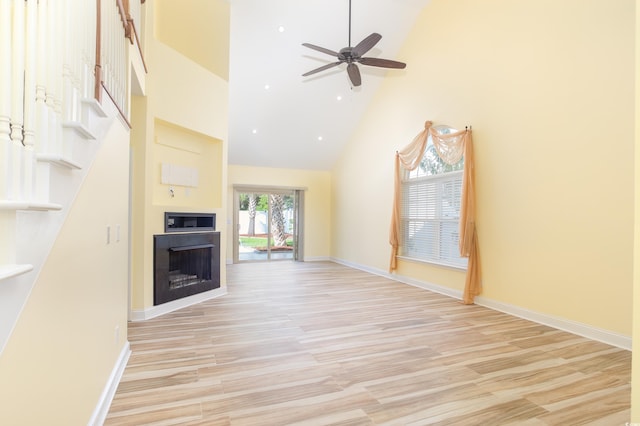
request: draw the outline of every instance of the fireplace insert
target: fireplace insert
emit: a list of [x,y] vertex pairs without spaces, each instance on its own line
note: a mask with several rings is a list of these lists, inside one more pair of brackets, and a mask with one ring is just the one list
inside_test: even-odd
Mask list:
[[220,287],[220,232],[192,232],[154,235],[154,305],[157,305]]

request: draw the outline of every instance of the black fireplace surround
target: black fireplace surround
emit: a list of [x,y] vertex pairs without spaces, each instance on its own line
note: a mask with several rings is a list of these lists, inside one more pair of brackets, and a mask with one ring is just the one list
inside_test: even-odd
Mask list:
[[157,305],[217,288],[220,288],[220,232],[186,232],[184,233],[177,233],[154,235],[154,305]]

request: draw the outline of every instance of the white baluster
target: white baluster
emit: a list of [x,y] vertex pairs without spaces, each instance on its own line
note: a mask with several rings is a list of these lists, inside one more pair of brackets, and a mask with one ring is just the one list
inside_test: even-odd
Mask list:
[[55,89],[54,103],[56,116],[56,128],[58,143],[61,151],[59,151],[63,158],[70,159],[72,150],[71,141],[64,138],[62,125],[63,121],[64,78],[63,77],[64,41],[64,30],[63,26],[65,5],[63,0],[57,0],[52,4],[55,4],[54,21],[55,29],[54,33],[55,37],[54,73]]
[[103,19],[102,46],[101,45],[103,59],[102,60],[102,81],[107,89],[110,90],[111,61],[110,61],[111,51],[112,15],[112,5],[116,3],[107,0],[101,2],[103,9]]
[[23,186],[24,179],[22,166],[24,161],[23,150],[23,131],[24,109],[24,86],[25,36],[25,1],[16,1],[13,5],[12,40],[12,53],[11,57],[12,73],[11,131],[12,147],[12,157],[11,178],[12,184],[9,189],[10,193],[10,198],[14,200],[20,200],[23,196]]
[[126,79],[127,67],[127,55],[128,47],[130,43],[128,39],[124,37],[124,27],[122,31],[122,36],[119,44],[120,48],[119,63],[119,91],[120,103],[123,113],[126,118],[128,109],[127,100],[125,95],[126,91],[126,85],[127,77]]
[[[81,72],[82,80],[82,97],[86,99],[93,98],[94,87],[94,68],[96,57],[95,51],[96,37],[95,31],[93,34],[88,29],[92,27],[95,29],[93,25],[89,27],[89,22],[95,23],[96,17],[95,8],[93,9],[89,6],[90,4],[95,6],[95,2],[82,2],[82,6],[84,10],[83,16],[81,20],[85,24],[85,28],[87,36],[83,39],[84,41],[82,49],[82,68]],[[90,13],[93,10],[93,15]]]
[[[0,200],[9,198],[9,187],[12,185],[10,172],[11,168],[11,104],[12,82],[11,62],[7,60],[0,60],[0,167],[7,172],[0,174]],[[11,57],[11,15],[11,0],[0,0],[0,51],[6,52],[6,57]]]
[[64,102],[62,114],[63,121],[74,121],[74,114],[73,89],[71,65],[72,50],[70,46],[72,42],[71,12],[71,8],[62,0],[63,21],[62,29],[63,49],[62,53],[63,57],[63,90],[62,94]]
[[37,0],[27,0],[26,21],[25,92],[24,119],[24,143],[25,147],[24,170],[24,198],[28,200],[33,198],[35,179],[35,161],[36,113],[36,70],[37,64],[36,60],[37,44],[37,12]]
[[[49,64],[48,60],[50,44],[49,38],[51,33],[49,25],[49,0],[38,0],[37,7],[37,30],[36,53],[36,102],[35,109],[36,121],[35,125],[36,135],[36,152],[42,154],[53,154],[53,137],[50,133],[49,124],[52,111],[47,103],[49,78],[48,77]],[[50,163],[37,162],[36,167],[33,200],[40,202],[49,202],[49,183]]]
[[47,12],[48,0],[39,0],[37,6],[37,27],[36,58],[36,151],[42,153],[51,153],[52,151],[49,141],[48,123],[49,121],[48,117],[49,109],[46,104],[47,80],[47,49],[48,45],[47,41],[48,27]]
[[86,82],[87,90],[86,97],[94,98],[95,82],[96,45],[97,39],[101,34],[97,34],[97,28],[95,24],[97,13],[97,5],[95,1],[87,2],[87,22],[92,22],[93,24],[88,27],[91,30],[87,33],[91,36],[87,38],[87,54],[85,60],[85,66],[87,78],[87,84]]
[[46,79],[46,94],[47,114],[48,121],[47,125],[48,139],[50,152],[60,155],[61,151],[60,141],[58,131],[58,119],[56,111],[57,81],[58,70],[56,66],[57,29],[56,22],[56,0],[47,1],[47,24],[48,32],[46,40],[47,41],[45,77]]
[[13,7],[13,12],[12,33],[12,53],[11,57],[12,73],[12,89],[11,132],[11,139],[21,144],[23,139],[22,129],[23,121],[23,104],[24,94],[23,90],[24,84],[24,56],[25,46],[24,42],[25,22],[25,1],[15,1]]

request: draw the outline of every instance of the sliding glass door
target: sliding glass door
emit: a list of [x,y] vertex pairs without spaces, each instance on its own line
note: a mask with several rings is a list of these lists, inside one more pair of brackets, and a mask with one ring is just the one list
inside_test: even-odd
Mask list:
[[299,191],[273,188],[254,190],[247,188],[234,190],[236,233],[234,252],[234,258],[236,262],[250,261],[295,260],[299,258],[297,247],[299,228],[298,224],[299,210]]

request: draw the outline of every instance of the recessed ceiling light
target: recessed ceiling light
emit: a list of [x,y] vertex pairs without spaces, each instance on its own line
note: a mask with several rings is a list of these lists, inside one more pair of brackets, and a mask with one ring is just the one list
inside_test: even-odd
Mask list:
[[252,132],[253,134],[257,134],[258,130],[257,132],[257,129],[253,129]]
[[281,33],[285,31],[284,25],[283,27],[282,25],[278,27],[278,31]]
[[342,100],[342,96],[340,95],[339,95],[336,97],[337,101],[341,101]]
[[317,140],[318,138],[318,141],[322,141],[323,139],[323,137],[322,136],[318,136]]
[[270,89],[270,85],[269,84],[265,84],[264,87],[265,90],[269,90]]

